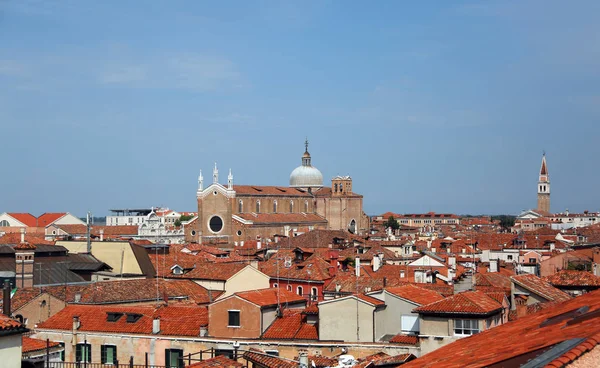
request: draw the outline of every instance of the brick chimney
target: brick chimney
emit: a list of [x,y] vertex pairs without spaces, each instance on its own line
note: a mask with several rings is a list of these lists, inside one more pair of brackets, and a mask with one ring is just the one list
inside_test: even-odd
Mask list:
[[[22,288],[33,287],[34,250],[36,249],[35,245],[26,242],[22,242],[13,248],[15,253],[16,288]],[[20,237],[24,238],[24,232],[22,232]]]
[[517,319],[521,318],[527,315],[527,304],[528,296],[526,295],[517,295],[515,296],[515,300],[517,315]]
[[329,274],[331,277],[335,277],[337,273],[338,265],[338,259],[339,255],[338,252],[334,251],[329,251],[329,265],[330,263],[329,270]]

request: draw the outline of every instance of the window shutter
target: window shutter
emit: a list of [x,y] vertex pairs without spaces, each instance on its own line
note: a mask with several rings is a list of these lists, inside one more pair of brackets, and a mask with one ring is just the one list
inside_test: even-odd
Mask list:
[[107,360],[106,347],[105,345],[101,345],[101,363],[104,364],[108,363]]
[[78,344],[76,346],[76,362],[78,362],[82,361],[81,356],[81,346],[82,345]]
[[170,349],[165,349],[165,364],[168,368],[169,367],[171,366],[170,361]]

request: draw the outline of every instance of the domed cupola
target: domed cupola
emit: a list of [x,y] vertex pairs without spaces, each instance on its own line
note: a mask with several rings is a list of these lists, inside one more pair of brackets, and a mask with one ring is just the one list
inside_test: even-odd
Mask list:
[[323,177],[321,172],[316,168],[311,165],[311,157],[308,151],[308,142],[306,139],[305,144],[305,151],[302,157],[302,165],[293,170],[290,176],[290,187],[305,188],[321,188],[323,185]]

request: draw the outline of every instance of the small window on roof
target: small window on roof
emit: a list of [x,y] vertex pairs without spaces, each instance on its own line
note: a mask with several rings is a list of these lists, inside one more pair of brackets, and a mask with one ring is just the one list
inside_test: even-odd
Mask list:
[[126,322],[129,323],[134,323],[138,321],[142,316],[141,314],[132,313],[128,313],[127,315]]
[[107,315],[107,321],[110,322],[115,322],[119,320],[122,317],[123,313],[108,312]]

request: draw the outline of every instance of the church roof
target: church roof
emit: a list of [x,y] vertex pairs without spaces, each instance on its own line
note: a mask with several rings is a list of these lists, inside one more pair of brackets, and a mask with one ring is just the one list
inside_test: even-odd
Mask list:
[[298,188],[287,187],[273,186],[264,186],[242,185],[234,185],[233,188],[238,196],[241,195],[271,196],[277,196],[288,197],[292,196],[297,197],[312,197],[312,195],[305,190]]
[[251,221],[256,224],[274,223],[287,224],[310,223],[308,224],[317,223],[327,223],[326,219],[316,214],[304,213],[257,213],[259,214],[251,213],[240,213],[236,215],[248,221]]

